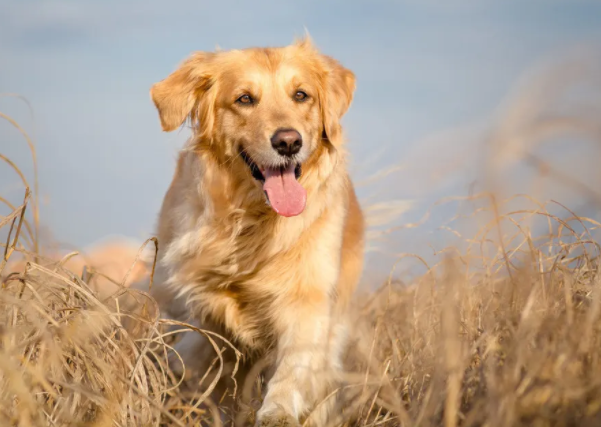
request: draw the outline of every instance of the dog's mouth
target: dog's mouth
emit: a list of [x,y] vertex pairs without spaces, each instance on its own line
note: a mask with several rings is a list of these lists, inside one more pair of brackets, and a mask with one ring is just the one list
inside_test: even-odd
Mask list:
[[253,177],[262,183],[263,190],[266,196],[268,203],[276,213],[285,217],[290,217],[298,215],[303,212],[306,204],[306,191],[298,181],[302,174],[302,167],[300,163],[291,162],[286,165],[274,168],[265,167],[261,167],[255,163],[245,151],[241,150],[240,155],[249,168]]

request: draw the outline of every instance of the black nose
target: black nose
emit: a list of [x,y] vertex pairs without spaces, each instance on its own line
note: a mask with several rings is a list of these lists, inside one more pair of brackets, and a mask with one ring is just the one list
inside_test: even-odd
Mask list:
[[302,146],[302,137],[299,132],[293,129],[280,129],[275,132],[271,139],[271,143],[273,148],[281,155],[290,157],[298,153]]

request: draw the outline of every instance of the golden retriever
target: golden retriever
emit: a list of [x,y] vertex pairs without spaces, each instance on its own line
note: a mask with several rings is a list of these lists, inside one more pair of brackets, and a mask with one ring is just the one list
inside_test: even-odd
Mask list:
[[[355,86],[355,75],[332,58],[319,53],[307,37],[286,47],[194,53],[174,72],[151,88],[151,98],[157,107],[163,131],[173,131],[189,120],[193,135],[179,155],[176,172],[160,211],[158,230],[160,249],[154,293],[165,315],[195,322],[199,327],[219,332],[233,341],[249,360],[273,352],[273,363],[263,403],[256,417],[256,425],[299,425],[325,396],[341,371],[341,357],[347,338],[346,308],[363,269],[364,221],[346,166],[346,156],[340,121],[351,103]],[[188,367],[206,368],[216,355],[200,334],[188,334],[176,347]],[[327,414],[323,415],[308,423],[322,425]]]

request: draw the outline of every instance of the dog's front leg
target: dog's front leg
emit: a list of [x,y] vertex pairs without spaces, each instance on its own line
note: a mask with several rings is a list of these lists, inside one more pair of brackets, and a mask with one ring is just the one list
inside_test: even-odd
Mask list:
[[281,309],[278,321],[280,328],[278,328],[279,335],[274,373],[268,383],[267,392],[262,406],[257,415],[257,426],[292,426],[299,425],[299,420],[324,398],[329,386],[340,370],[340,354],[345,334],[344,327],[333,318],[328,301],[317,304],[309,304],[305,301]]

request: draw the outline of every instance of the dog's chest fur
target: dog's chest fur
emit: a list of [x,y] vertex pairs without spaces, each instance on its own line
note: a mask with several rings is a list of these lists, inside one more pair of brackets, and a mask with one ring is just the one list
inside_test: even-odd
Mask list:
[[[240,345],[250,350],[268,347],[277,331],[277,325],[272,325],[273,313],[282,310],[282,304],[293,304],[289,309],[293,310],[294,301],[321,303],[334,292],[340,268],[340,248],[346,208],[344,200],[325,199],[310,191],[307,209],[301,217],[281,218],[264,206],[258,205],[256,209],[232,209],[232,199],[245,196],[230,192],[225,201],[224,190],[228,183],[212,182],[210,173],[201,176],[201,185],[190,187],[178,195],[177,203],[170,203],[170,223],[162,226],[166,246],[162,252],[159,269],[173,293],[185,300],[190,315],[209,325],[224,325],[226,333]],[[341,185],[333,178],[330,185]],[[345,194],[334,190],[332,194]],[[328,200],[327,204],[317,201]],[[175,180],[172,189],[178,185]]]

